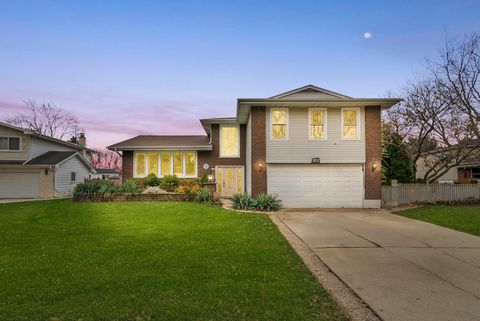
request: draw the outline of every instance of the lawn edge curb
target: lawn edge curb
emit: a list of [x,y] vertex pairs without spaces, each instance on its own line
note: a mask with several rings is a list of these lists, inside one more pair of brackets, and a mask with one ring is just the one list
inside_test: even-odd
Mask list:
[[300,256],[304,263],[319,282],[338,304],[341,309],[348,317],[351,321],[383,321],[364,301],[355,294],[353,290],[349,287],[335,274],[327,266],[296,234],[276,215],[269,213],[269,217],[299,256]]

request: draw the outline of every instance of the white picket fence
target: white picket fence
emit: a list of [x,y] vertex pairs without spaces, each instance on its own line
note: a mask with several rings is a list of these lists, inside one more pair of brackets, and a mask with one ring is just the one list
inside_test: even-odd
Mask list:
[[382,186],[382,208],[390,208],[407,204],[422,202],[434,203],[437,202],[447,202],[471,200],[475,199],[480,200],[480,184],[400,184],[396,186]]

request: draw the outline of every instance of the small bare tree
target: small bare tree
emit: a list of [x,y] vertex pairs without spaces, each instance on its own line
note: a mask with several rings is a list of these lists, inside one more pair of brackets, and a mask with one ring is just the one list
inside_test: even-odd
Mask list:
[[29,130],[48,136],[60,139],[63,139],[69,137],[75,137],[79,131],[79,123],[77,117],[73,114],[65,110],[48,103],[39,105],[34,100],[29,100],[25,102],[25,110],[6,120],[7,123]]
[[107,149],[101,150],[96,149],[91,156],[91,162],[92,166],[96,168],[109,169],[114,169],[118,171],[121,169],[121,159],[120,155],[113,151]]
[[480,130],[479,126],[480,120],[480,33],[473,33],[464,38],[452,37],[446,38],[444,48],[441,49],[439,60],[430,64],[430,68],[435,76],[438,83],[442,88],[443,94],[450,104],[460,112],[467,116],[467,120],[470,122],[471,130],[475,133],[476,139],[480,140]]
[[385,122],[391,131],[402,137],[402,142],[406,147],[411,163],[412,179],[416,180],[418,165],[426,168],[422,178],[429,183],[435,181],[453,167],[457,166],[471,155],[475,148],[472,148],[472,133],[469,123],[463,114],[457,111],[445,97],[442,88],[435,79],[426,79],[410,83],[405,91],[404,101],[387,112]]

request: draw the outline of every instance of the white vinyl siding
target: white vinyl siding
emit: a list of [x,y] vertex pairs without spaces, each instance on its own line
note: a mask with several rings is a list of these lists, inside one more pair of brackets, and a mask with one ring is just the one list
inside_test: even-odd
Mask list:
[[252,171],[251,150],[252,149],[251,142],[251,115],[250,113],[249,118],[247,123],[246,132],[246,162],[245,166],[246,172],[246,184],[245,186],[246,192],[251,193],[251,177]]
[[32,136],[31,141],[31,147],[30,158],[34,158],[49,151],[78,151],[78,149],[53,142],[44,139],[40,139]]
[[[308,107],[293,107],[289,109],[289,129],[288,140],[272,140],[267,132],[266,145],[266,153],[267,163],[311,163],[312,158],[316,157],[320,157],[321,163],[365,163],[365,142],[364,131],[365,123],[364,108],[360,108],[360,140],[342,140],[341,108],[327,108],[327,140],[309,140],[308,115]],[[266,118],[266,128],[270,128],[270,113],[267,107]]]
[[[83,183],[85,178],[89,177],[89,170],[83,162],[76,156],[71,158],[60,164],[58,168],[54,172],[55,177],[54,184],[55,192],[56,196],[60,196],[70,194],[78,183]],[[75,172],[75,181],[71,181],[72,176],[72,172]]]
[[292,165],[270,164],[267,166],[268,172],[267,178],[268,192],[278,194],[280,200],[282,200],[283,206],[289,208],[360,208],[363,206],[363,176],[362,165],[358,164],[314,164],[300,164]]

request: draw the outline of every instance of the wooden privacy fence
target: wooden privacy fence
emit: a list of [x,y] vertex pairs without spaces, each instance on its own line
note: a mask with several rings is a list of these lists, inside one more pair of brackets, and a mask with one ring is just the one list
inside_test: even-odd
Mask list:
[[382,186],[382,208],[389,208],[414,203],[419,203],[423,202],[427,203],[446,202],[457,202],[473,200],[480,200],[480,184],[406,184],[401,184],[394,186]]

